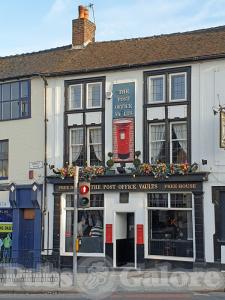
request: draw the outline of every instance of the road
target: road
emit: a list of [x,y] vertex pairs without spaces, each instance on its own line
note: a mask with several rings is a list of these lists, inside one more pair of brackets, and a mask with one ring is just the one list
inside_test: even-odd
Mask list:
[[[128,299],[135,300],[147,300],[145,299],[154,300],[193,300],[220,300],[225,299],[225,293],[206,293],[202,294],[196,293],[192,294],[172,293],[169,294],[165,293],[128,293],[125,292],[121,293],[116,293],[104,299],[113,300],[124,300]],[[66,294],[60,295],[55,294],[51,295],[43,295],[45,294],[37,295],[32,295],[22,294],[18,295],[0,294],[0,300],[41,300],[72,300],[87,299],[77,294],[70,295]],[[89,298],[90,300],[94,298]]]

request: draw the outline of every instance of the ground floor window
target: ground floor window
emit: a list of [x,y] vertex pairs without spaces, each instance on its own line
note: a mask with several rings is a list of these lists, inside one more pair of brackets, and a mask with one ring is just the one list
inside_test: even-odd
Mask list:
[[148,195],[148,254],[151,255],[185,257],[193,258],[193,230],[192,197],[191,193],[152,193]]
[[[80,243],[79,253],[104,253],[104,198],[104,194],[91,194],[90,207],[85,209],[78,209],[78,216],[77,233]],[[62,232],[63,236],[62,237],[64,252],[69,253],[73,252],[73,227],[74,221],[73,198],[73,194],[68,194],[62,199],[64,208],[62,218],[63,222],[62,225],[64,229]]]
[[11,258],[12,236],[12,229],[13,231],[12,224],[13,210],[10,208],[1,208],[0,211],[0,261],[5,262],[9,262]]

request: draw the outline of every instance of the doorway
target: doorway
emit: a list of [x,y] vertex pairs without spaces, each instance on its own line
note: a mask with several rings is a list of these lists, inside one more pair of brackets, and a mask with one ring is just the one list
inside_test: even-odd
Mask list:
[[115,236],[116,258],[116,263],[114,262],[115,267],[135,267],[135,230],[134,213],[126,212],[118,212],[116,213],[115,224]]

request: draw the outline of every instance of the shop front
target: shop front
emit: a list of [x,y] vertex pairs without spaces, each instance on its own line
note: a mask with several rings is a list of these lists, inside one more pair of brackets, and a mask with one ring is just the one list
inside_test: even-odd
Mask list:
[[[173,176],[165,179],[156,179],[152,176],[110,175],[95,177],[91,183],[91,200],[89,208],[78,209],[78,228],[79,248],[78,257],[107,257],[111,259],[113,267],[149,268],[156,261],[184,262],[192,265],[204,263],[205,259],[204,243],[203,192],[203,183],[207,178],[207,174],[203,173]],[[61,263],[65,266],[72,266],[73,234],[73,181],[69,178],[64,180],[52,177],[47,180],[54,185],[54,209],[53,248],[60,249]],[[96,227],[98,228],[96,235],[92,235]]]

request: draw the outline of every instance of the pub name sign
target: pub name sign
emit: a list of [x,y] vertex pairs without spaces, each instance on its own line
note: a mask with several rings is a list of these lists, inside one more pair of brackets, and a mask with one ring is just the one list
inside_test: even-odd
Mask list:
[[[131,191],[135,192],[135,191],[139,192],[141,191],[145,192],[152,191],[198,191],[202,189],[201,184],[202,183],[196,182],[192,183],[188,182],[190,183],[130,183],[102,184],[91,184],[91,192],[100,191]],[[63,193],[66,192],[73,192],[73,185],[58,185],[56,186],[55,187],[55,192]]]

